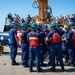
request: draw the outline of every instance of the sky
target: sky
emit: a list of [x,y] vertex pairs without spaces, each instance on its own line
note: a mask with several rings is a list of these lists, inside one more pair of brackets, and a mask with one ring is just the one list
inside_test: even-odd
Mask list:
[[[32,3],[36,0],[0,0],[0,32],[2,28],[5,23],[5,18],[9,12],[12,13],[13,16],[15,13],[20,15],[21,19],[23,16],[23,18],[27,17],[28,13],[29,14],[32,16],[38,15],[38,9],[34,9],[32,6]],[[58,16],[63,15],[64,16],[68,14],[71,15],[71,14],[75,14],[75,0],[48,0],[48,4],[52,9],[52,13],[54,16]]]

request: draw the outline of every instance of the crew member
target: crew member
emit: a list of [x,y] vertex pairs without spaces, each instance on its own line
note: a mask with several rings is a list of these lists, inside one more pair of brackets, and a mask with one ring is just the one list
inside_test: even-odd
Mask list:
[[69,59],[69,65],[73,65],[71,66],[75,67],[75,20],[74,22],[72,21],[69,23],[70,29],[67,35],[67,39],[66,43],[68,47]]
[[67,31],[65,29],[61,27],[61,29],[57,29],[56,27],[57,23],[53,22],[52,21],[50,25],[52,30],[52,32],[51,30],[46,39],[46,41],[48,41],[50,40],[50,50],[51,60],[51,64],[52,66],[51,71],[56,72],[55,65],[56,67],[55,62],[55,58],[57,54],[57,58],[60,63],[61,69],[61,71],[64,71],[64,66],[62,58],[63,57],[62,46],[62,35]]
[[36,59],[36,64],[37,72],[41,72],[42,70],[42,68],[40,68],[40,60],[41,62],[40,58],[41,56],[40,43],[42,38],[41,37],[36,31],[37,25],[34,21],[31,26],[32,27],[32,31],[29,33],[27,38],[29,43],[29,68],[30,72],[33,72],[33,66],[34,54]]
[[22,64],[24,67],[28,67],[28,47],[27,36],[28,32],[27,31],[27,27],[26,23],[22,23],[21,26],[21,32],[19,34],[19,38],[18,36],[19,40],[20,41],[21,41],[22,54]]
[[12,22],[11,25],[12,28],[10,29],[9,33],[10,43],[9,41],[10,47],[10,53],[11,61],[12,61],[11,65],[19,65],[19,63],[17,63],[15,59],[17,54],[17,45],[19,44],[17,38],[17,24],[14,22]]

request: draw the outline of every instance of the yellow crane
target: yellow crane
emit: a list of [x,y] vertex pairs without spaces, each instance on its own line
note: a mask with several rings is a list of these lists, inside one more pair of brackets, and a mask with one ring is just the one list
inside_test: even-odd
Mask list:
[[52,13],[52,10],[50,6],[48,6],[48,0],[36,0],[35,2],[34,0],[33,7],[34,8],[38,8],[39,10],[39,15],[37,16],[36,21],[38,23],[45,23],[49,21],[50,21],[50,17]]

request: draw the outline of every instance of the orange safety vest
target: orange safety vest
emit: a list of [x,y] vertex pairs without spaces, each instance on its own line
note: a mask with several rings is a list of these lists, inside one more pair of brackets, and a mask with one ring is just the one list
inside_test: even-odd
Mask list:
[[50,38],[50,42],[54,44],[57,43],[61,43],[62,42],[62,38],[61,37],[58,33],[54,33],[51,39]]
[[71,39],[70,40],[71,42],[75,41],[75,30],[71,30],[73,31],[73,35]]
[[18,32],[17,35],[18,40],[20,41],[24,41],[23,36],[22,38],[22,33],[20,32]]
[[29,45],[32,46],[40,46],[38,35],[37,33],[32,34],[32,32],[29,37]]
[[17,38],[19,42],[19,45],[16,47],[21,48],[20,41],[21,43],[19,36],[19,34],[22,32],[18,31],[17,34]]

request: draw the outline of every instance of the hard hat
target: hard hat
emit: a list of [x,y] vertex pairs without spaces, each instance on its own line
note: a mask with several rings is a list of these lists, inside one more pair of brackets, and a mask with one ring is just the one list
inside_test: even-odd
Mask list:
[[31,24],[31,28],[37,28],[37,24],[38,23],[34,22]]
[[18,26],[14,20],[10,25],[13,26]]
[[44,24],[44,28],[47,29],[48,28],[47,24]]
[[54,27],[58,24],[55,22],[51,22],[50,26],[53,27]]
[[69,26],[75,26],[75,22],[69,22]]
[[41,28],[40,29],[42,28],[42,24],[40,22],[37,26],[37,28]]
[[69,26],[68,25],[64,25],[64,28],[68,28]]
[[26,27],[27,24],[25,23],[21,23],[21,27]]

